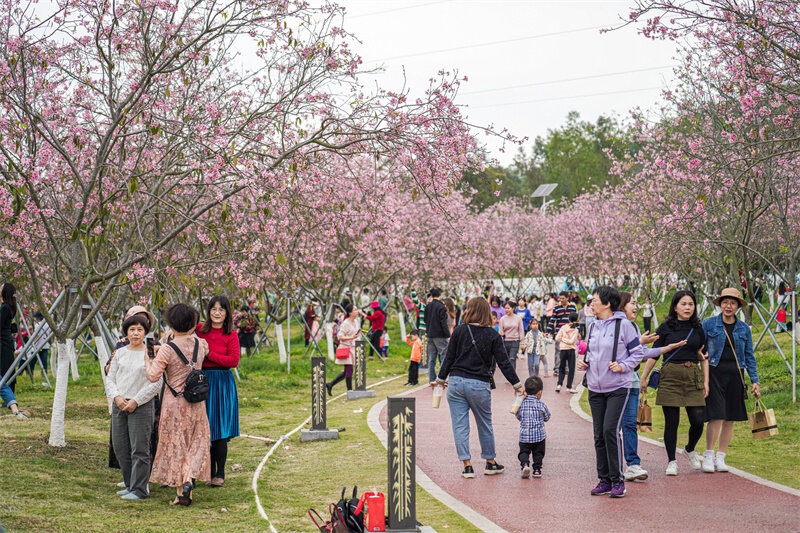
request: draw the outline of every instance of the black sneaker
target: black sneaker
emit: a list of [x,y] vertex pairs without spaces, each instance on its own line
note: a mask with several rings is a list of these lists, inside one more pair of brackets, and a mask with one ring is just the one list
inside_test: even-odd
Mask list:
[[489,463],[487,462],[485,470],[485,475],[491,475],[500,474],[504,472],[504,467],[498,463]]
[[535,478],[541,478],[542,476],[542,472],[540,468],[534,468],[533,470],[532,477]]
[[473,467],[470,465],[466,466],[465,466],[462,472],[462,477],[467,478],[473,478],[475,477],[475,473]]
[[521,477],[526,479],[530,477],[531,473],[531,467],[528,465],[523,465],[521,469]]

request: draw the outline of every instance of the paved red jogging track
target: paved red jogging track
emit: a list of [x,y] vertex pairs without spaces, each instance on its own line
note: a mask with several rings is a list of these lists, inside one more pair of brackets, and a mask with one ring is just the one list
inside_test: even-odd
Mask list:
[[[639,440],[639,455],[650,476],[646,482],[626,483],[627,497],[614,500],[607,496],[590,496],[589,492],[597,483],[591,423],[570,409],[571,393],[555,393],[556,378],[545,378],[544,398],[553,416],[547,424],[547,450],[543,465],[543,478],[521,479],[517,457],[518,447],[518,421],[508,412],[513,400],[513,390],[498,371],[496,378],[499,387],[493,393],[493,422],[498,462],[507,467],[503,475],[485,476],[474,421],[471,416],[471,450],[476,477],[468,480],[461,477],[461,462],[457,460],[446,396],[438,410],[433,408],[430,387],[415,391],[416,413],[417,466],[449,495],[493,522],[498,527],[484,526],[485,530],[505,530],[510,532],[559,531],[646,531],[783,532],[800,531],[800,492],[788,493],[730,473],[709,474],[692,470],[685,458],[678,457],[679,473],[678,477],[667,477],[664,472],[667,460],[663,447]],[[685,443],[687,428],[682,423],[678,444]],[[386,408],[380,414],[380,424],[386,429]],[[524,375],[523,360],[517,365]]]

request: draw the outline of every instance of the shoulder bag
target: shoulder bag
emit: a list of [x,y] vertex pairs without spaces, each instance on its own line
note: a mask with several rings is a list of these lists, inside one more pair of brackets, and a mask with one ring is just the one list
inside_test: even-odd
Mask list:
[[178,393],[169,385],[165,379],[167,386],[175,397],[182,396],[190,403],[196,403],[204,401],[208,398],[209,386],[207,379],[203,371],[194,367],[197,361],[199,346],[199,340],[195,339],[195,343],[192,362],[191,364],[177,346],[171,341],[167,343],[175,352],[179,357],[183,363],[191,368],[191,370],[185,381],[184,388],[182,393]]
[[[467,329],[470,335],[472,344],[476,352],[484,363],[486,362],[478,348],[470,327],[467,323]],[[496,389],[496,384],[495,382],[491,364],[490,362],[486,371],[488,375],[489,379],[490,387],[492,390]]]
[[[661,370],[666,363],[683,348],[681,345],[678,349],[671,353],[669,357],[664,360],[660,366],[652,371],[648,379],[647,387],[650,388],[657,389],[659,385],[660,381],[660,376]],[[686,338],[687,342],[694,330],[694,328],[692,328]]]

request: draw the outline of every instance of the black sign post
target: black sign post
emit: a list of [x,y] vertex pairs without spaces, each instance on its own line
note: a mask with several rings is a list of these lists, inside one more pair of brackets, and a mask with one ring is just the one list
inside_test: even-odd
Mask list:
[[365,398],[370,398],[375,396],[375,391],[366,389],[366,342],[362,340],[355,341],[355,347],[353,351],[354,362],[353,369],[353,382],[354,390],[347,391],[347,399],[350,400]]
[[354,371],[354,389],[358,391],[366,391],[366,342],[362,340],[357,340],[355,344]]
[[387,401],[387,418],[388,428],[387,432],[388,450],[388,513],[389,521],[387,531],[392,532],[415,532],[420,531],[416,523],[415,477],[415,397],[389,397]]
[[311,430],[305,429],[301,430],[301,441],[333,439],[338,439],[338,430],[330,430],[327,428],[326,411],[327,398],[325,385],[326,379],[326,358],[322,357],[311,357],[312,366],[311,373],[311,397],[312,401],[311,412]]

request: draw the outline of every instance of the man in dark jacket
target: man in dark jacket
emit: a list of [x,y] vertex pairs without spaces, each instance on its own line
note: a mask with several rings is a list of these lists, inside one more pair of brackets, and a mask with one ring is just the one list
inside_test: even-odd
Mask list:
[[428,340],[427,349],[428,361],[429,381],[434,382],[437,376],[436,365],[436,360],[438,355],[440,367],[443,363],[450,335],[450,331],[447,322],[448,315],[444,304],[440,301],[441,293],[441,288],[435,287],[430,290],[430,302],[426,305],[425,318]]

